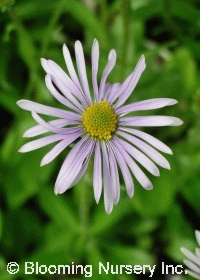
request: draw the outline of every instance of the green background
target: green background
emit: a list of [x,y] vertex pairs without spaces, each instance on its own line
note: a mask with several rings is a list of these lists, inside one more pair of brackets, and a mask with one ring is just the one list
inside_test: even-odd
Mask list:
[[[23,267],[25,261],[39,262],[39,264],[93,264],[93,279],[152,279],[146,275],[99,275],[97,269],[99,260],[103,263],[141,265],[146,264],[157,265],[153,279],[192,279],[185,275],[161,275],[161,263],[177,265],[183,264],[184,256],[180,250],[181,245],[193,251],[196,245],[194,230],[200,228],[200,61],[200,0],[96,0],[79,1],[75,0],[22,0],[16,1],[0,0],[0,29],[0,170],[0,279],[69,279],[65,275],[23,275],[23,268],[17,275],[9,275],[6,269],[7,262],[16,261]],[[156,178],[147,174],[154,186],[153,190],[145,191],[135,180],[135,195],[131,200],[127,195],[122,180],[120,201],[109,216],[104,212],[103,198],[97,206],[93,196],[92,177],[89,171],[74,188],[61,195],[55,196],[53,188],[60,167],[69,150],[65,151],[49,165],[43,167],[39,166],[41,158],[49,151],[50,146],[25,154],[19,154],[18,149],[28,140],[22,138],[24,131],[35,124],[30,114],[17,107],[16,102],[20,99],[28,99],[59,108],[59,103],[53,98],[46,88],[44,80],[45,74],[40,64],[40,57],[52,59],[66,70],[62,53],[62,45],[66,43],[74,57],[74,43],[77,39],[82,42],[86,58],[88,78],[91,82],[91,47],[95,37],[99,41],[100,51],[99,80],[106,63],[109,50],[113,48],[117,51],[117,63],[109,78],[109,83],[122,82],[133,70],[141,54],[145,54],[147,66],[134,92],[128,100],[132,102],[152,98],[166,97],[177,99],[179,103],[170,107],[145,113],[172,115],[182,119],[185,123],[179,127],[148,128],[144,130],[161,140],[173,150],[173,155],[166,156],[170,163],[171,170],[160,169],[160,177]]]

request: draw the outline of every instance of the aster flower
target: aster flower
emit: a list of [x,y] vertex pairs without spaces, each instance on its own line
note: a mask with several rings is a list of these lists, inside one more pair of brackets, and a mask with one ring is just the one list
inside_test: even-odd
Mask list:
[[[185,271],[190,275],[197,279],[200,279],[200,247],[196,248],[196,250],[195,254],[191,252],[191,251],[186,248],[182,247],[181,249],[182,251],[189,260],[184,260],[185,265],[189,268]],[[200,231],[196,230],[195,232],[197,241],[199,246],[200,246]]]
[[[52,60],[41,59],[42,65],[47,74],[45,79],[46,85],[51,94],[61,103],[66,106],[66,110],[56,108],[25,100],[17,101],[18,106],[23,109],[32,112],[32,116],[38,124],[25,132],[23,137],[32,137],[51,132],[52,134],[30,142],[21,147],[20,152],[28,152],[40,148],[49,144],[59,142],[42,158],[41,165],[48,164],[70,144],[76,143],[68,154],[59,172],[55,185],[55,193],[60,194],[72,187],[79,181],[87,169],[90,158],[93,154],[93,184],[95,200],[98,204],[103,188],[105,209],[107,213],[111,212],[114,205],[118,202],[120,195],[120,184],[118,168],[120,169],[123,177],[128,195],[132,197],[134,193],[134,184],[131,173],[146,190],[152,189],[152,184],[140,167],[138,163],[155,176],[159,176],[159,171],[156,164],[164,168],[170,169],[169,163],[158,150],[165,153],[172,154],[172,150],[163,143],[149,134],[135,129],[135,127],[164,126],[177,126],[182,124],[181,120],[175,117],[167,116],[125,116],[131,112],[155,109],[176,104],[176,100],[169,98],[155,98],[124,105],[136,86],[141,75],[145,68],[145,59],[143,54],[138,62],[135,69],[125,80],[122,84],[118,83],[111,84],[107,82],[107,78],[116,63],[116,53],[114,49],[110,51],[107,64],[104,70],[99,85],[97,79],[99,56],[99,46],[98,41],[94,40],[91,53],[92,71],[92,90],[90,90],[87,77],[83,48],[79,41],[75,41],[75,53],[78,76],[74,67],[70,53],[67,47],[63,45],[63,53],[68,71],[68,75]],[[50,121],[45,121],[39,114],[51,116],[57,118]]]

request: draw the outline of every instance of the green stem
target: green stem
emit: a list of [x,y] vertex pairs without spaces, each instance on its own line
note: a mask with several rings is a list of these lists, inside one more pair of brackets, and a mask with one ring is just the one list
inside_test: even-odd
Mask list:
[[163,0],[164,2],[164,9],[163,14],[165,22],[165,24],[172,34],[176,37],[179,42],[181,41],[182,33],[182,32],[174,22],[171,16],[171,5],[170,0]]
[[90,218],[91,200],[91,193],[92,189],[91,185],[92,179],[91,181],[92,175],[91,170],[93,161],[91,159],[87,170],[83,177],[78,183],[74,189],[75,195],[75,199],[76,199],[79,206],[79,213],[78,211],[80,224],[79,230],[79,234],[74,248],[75,254],[76,254],[80,257],[84,255],[86,243],[87,243],[88,237],[90,233],[90,227],[89,222],[90,224],[89,216]]
[[91,193],[92,187],[91,189],[92,179],[92,165],[93,161],[91,158],[90,160],[87,171],[86,172],[83,178],[84,179],[81,179],[82,184],[80,192],[80,214],[79,212],[80,216],[81,228],[82,232],[88,232],[89,224],[89,216],[91,197]]
[[52,33],[55,26],[59,19],[61,14],[63,13],[65,5],[67,4],[67,0],[61,0],[58,5],[51,18],[49,22],[49,24],[47,28],[43,37],[42,38],[42,42],[40,55],[41,57],[45,56],[46,53],[49,45],[51,41],[52,37]]
[[127,64],[127,55],[128,51],[129,35],[129,24],[128,7],[128,1],[126,0],[121,0],[121,7],[123,30],[122,48],[121,57],[121,69],[120,76],[123,80],[125,73],[125,71],[124,70]]
[[22,29],[22,24],[13,7],[10,7],[9,12],[8,10],[9,14],[9,15],[12,20],[16,25],[18,29]]
[[[17,14],[13,6],[9,8],[9,15],[15,26],[17,32],[18,38],[18,51],[22,59],[23,59],[27,66],[29,70],[29,80],[27,86],[25,90],[24,97],[29,98],[34,90],[37,83],[37,76],[38,64],[39,66],[37,59],[37,52],[33,41],[31,37],[23,25],[23,24]],[[27,55],[27,50],[29,51],[29,55]]]
[[106,30],[107,16],[107,9],[106,0],[100,0],[101,14],[101,22],[104,28],[104,30]]

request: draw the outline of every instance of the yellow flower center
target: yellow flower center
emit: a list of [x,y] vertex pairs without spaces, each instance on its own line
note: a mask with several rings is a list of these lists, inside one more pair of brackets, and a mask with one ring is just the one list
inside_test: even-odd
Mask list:
[[83,126],[86,133],[91,137],[93,137],[100,140],[109,140],[112,136],[115,131],[116,131],[117,123],[117,116],[113,109],[112,108],[106,100],[91,105],[83,112],[82,119]]

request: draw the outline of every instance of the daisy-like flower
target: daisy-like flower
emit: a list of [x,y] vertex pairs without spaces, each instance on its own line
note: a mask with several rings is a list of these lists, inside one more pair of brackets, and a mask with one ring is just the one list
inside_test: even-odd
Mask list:
[[[200,247],[197,248],[195,254],[191,252],[191,251],[186,248],[182,247],[181,250],[189,260],[184,260],[185,265],[189,268],[185,270],[187,271],[186,272],[193,277],[197,279],[200,279]],[[195,233],[198,244],[200,246],[200,231],[196,230]]]
[[[118,202],[120,195],[120,184],[118,168],[120,169],[123,177],[128,195],[132,197],[134,193],[133,175],[146,190],[152,189],[152,184],[140,167],[138,163],[155,176],[159,176],[159,171],[156,164],[164,168],[170,169],[169,163],[158,150],[162,152],[172,154],[172,150],[163,143],[149,134],[135,129],[135,127],[164,126],[177,126],[182,124],[181,120],[175,117],[167,116],[125,116],[131,112],[160,108],[176,104],[176,100],[168,98],[162,98],[150,99],[125,105],[124,104],[133,91],[145,67],[145,59],[143,54],[138,62],[135,69],[122,84],[118,83],[111,84],[107,82],[107,78],[116,63],[116,52],[112,49],[109,54],[107,64],[102,74],[100,85],[97,81],[97,77],[99,58],[99,46],[98,41],[94,40],[91,53],[92,73],[92,92],[89,87],[83,50],[80,41],[75,41],[75,55],[78,74],[75,69],[68,49],[64,44],[63,53],[68,71],[68,75],[52,60],[41,59],[42,65],[47,74],[45,79],[46,85],[51,94],[61,103],[66,106],[66,110],[56,108],[25,100],[17,101],[18,106],[23,109],[32,112],[32,116],[38,124],[25,132],[23,137],[32,137],[51,132],[52,134],[30,142],[21,147],[20,152],[28,152],[40,148],[49,144],[59,142],[42,158],[41,165],[48,164],[69,145],[75,142],[75,144],[68,154],[58,175],[55,185],[55,193],[60,194],[72,187],[79,181],[87,169],[89,161],[92,155],[94,160],[93,184],[95,200],[98,204],[103,188],[105,209],[107,213],[111,212],[114,204]],[[50,121],[43,120],[39,114],[57,117]]]

